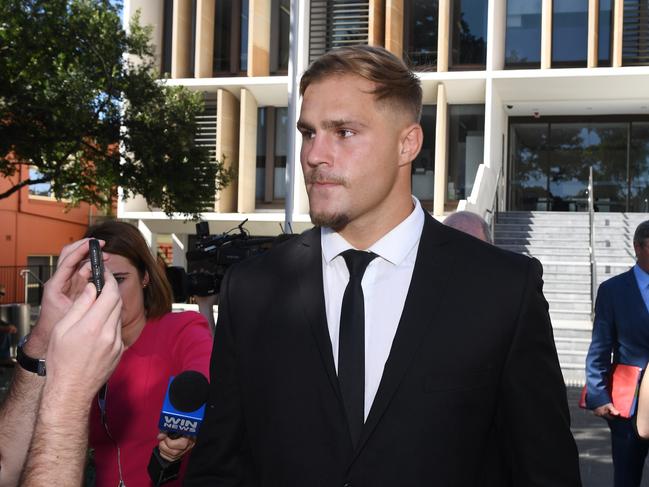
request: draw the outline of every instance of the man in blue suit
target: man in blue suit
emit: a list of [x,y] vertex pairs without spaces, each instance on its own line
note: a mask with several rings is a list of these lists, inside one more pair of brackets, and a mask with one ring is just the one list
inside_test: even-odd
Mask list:
[[640,485],[644,463],[649,447],[649,443],[638,438],[631,419],[621,418],[619,412],[613,404],[608,388],[610,374],[613,363],[617,363],[637,366],[645,369],[649,360],[649,220],[638,225],[634,235],[634,246],[637,262],[630,270],[606,281],[599,287],[596,303],[592,339],[586,361],[587,387],[587,405],[598,416],[606,419],[611,430],[612,452],[614,471],[614,487],[636,487]]

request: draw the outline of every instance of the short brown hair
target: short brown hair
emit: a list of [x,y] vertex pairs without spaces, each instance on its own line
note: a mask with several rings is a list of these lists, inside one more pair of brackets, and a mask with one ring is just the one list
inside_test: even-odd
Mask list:
[[376,96],[377,102],[383,100],[396,103],[410,112],[414,121],[419,122],[421,117],[422,105],[422,90],[420,80],[405,64],[402,60],[382,47],[359,45],[334,49],[316,59],[303,74],[300,83],[300,95],[303,96],[309,85],[333,75],[357,75],[376,84],[376,89],[371,93]]
[[171,287],[164,273],[157,264],[145,240],[137,228],[127,223],[114,220],[111,220],[88,228],[84,236],[103,240],[106,242],[103,251],[109,253],[122,256],[129,260],[138,270],[141,279],[147,272],[149,276],[149,283],[144,289],[144,304],[147,318],[158,318],[171,311],[172,301],[172,294]]

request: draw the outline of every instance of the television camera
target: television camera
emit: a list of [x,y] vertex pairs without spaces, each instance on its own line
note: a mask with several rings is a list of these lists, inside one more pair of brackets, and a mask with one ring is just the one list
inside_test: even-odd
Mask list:
[[219,293],[221,281],[229,267],[255,255],[261,254],[280,242],[290,238],[294,234],[282,234],[276,237],[252,237],[244,226],[247,218],[236,227],[222,234],[210,235],[208,222],[200,222],[196,224],[196,232],[197,238],[195,248],[186,252],[187,272],[179,267],[167,267],[167,276],[172,286],[175,302],[185,302],[189,296],[211,296]]

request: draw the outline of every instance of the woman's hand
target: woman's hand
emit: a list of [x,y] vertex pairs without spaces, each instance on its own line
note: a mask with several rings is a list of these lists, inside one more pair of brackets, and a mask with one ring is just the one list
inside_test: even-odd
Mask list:
[[196,442],[194,438],[183,436],[173,439],[169,437],[166,433],[160,432],[157,437],[159,441],[159,448],[161,456],[166,460],[172,462],[180,459],[193,448]]

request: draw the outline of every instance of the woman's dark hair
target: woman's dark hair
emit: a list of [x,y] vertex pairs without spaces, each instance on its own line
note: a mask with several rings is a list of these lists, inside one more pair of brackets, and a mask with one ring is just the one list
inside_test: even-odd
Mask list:
[[158,318],[171,311],[172,299],[171,287],[165,274],[155,260],[146,242],[138,229],[128,223],[112,220],[91,227],[86,231],[84,237],[97,238],[105,241],[104,252],[122,256],[129,260],[138,270],[141,279],[147,272],[149,277],[149,283],[144,289],[144,304],[147,318]]

